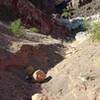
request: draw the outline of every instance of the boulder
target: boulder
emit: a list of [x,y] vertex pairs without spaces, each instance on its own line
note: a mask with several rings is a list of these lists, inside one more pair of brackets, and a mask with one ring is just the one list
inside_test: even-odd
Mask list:
[[33,95],[32,96],[32,100],[48,100],[47,96],[42,95],[44,94],[38,93]]
[[91,2],[93,0],[71,0],[73,8],[77,8],[82,6]]
[[39,69],[37,70],[33,73],[33,78],[36,79],[34,80],[38,82],[42,82],[46,79],[46,75],[45,72]]
[[35,0],[37,1],[33,0],[28,0],[32,3],[39,9],[45,13],[49,15],[52,15],[50,14],[55,13],[55,1],[53,0]]

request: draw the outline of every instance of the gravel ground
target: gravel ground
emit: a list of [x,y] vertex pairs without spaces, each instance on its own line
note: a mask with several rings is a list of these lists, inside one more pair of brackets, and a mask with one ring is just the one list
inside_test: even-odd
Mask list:
[[43,88],[44,88],[43,92],[47,92],[48,95],[50,100],[100,100],[100,43],[88,41],[87,40],[77,46],[77,48],[71,49],[71,52],[66,52],[66,58],[62,62],[58,64],[48,72],[48,76],[51,76],[52,78],[52,80],[47,83],[43,84]]

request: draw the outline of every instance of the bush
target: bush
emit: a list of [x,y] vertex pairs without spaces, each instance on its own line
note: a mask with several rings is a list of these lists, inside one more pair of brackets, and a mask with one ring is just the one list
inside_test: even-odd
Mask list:
[[11,23],[9,27],[10,31],[12,32],[14,36],[19,37],[23,35],[24,33],[24,28],[21,24],[21,20],[19,19],[16,20],[12,22]]
[[34,27],[30,28],[31,33],[32,32],[34,32],[38,33],[39,31],[39,29],[35,27]]
[[91,26],[92,26],[92,33],[93,35],[92,36],[94,40],[100,41],[100,22],[93,22]]
[[60,15],[63,17],[67,17],[67,18],[71,16],[70,12],[66,9],[63,9],[63,13]]
[[87,31],[89,32],[87,33],[90,33],[93,40],[95,40],[100,41],[100,21],[96,22],[98,21],[94,22],[90,22],[86,20],[84,20],[83,23],[83,28]]
[[91,26],[90,22],[84,19],[83,22],[83,29],[86,31],[90,31],[91,30]]

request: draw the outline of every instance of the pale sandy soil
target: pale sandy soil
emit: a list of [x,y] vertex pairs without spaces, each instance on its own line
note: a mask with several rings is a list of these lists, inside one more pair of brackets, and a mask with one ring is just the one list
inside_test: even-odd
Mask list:
[[67,50],[66,58],[63,61],[58,64],[48,72],[48,76],[50,76],[53,78],[47,83],[43,84],[43,88],[44,88],[43,92],[46,92],[50,98],[50,100],[100,100],[100,43],[98,42],[93,42],[90,40],[85,40],[85,41],[80,44],[79,44],[75,47],[70,49],[71,53],[70,51],[69,54]]

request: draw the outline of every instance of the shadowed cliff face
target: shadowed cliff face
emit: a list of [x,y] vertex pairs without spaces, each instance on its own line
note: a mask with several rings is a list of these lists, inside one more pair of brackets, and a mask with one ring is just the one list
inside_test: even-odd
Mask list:
[[39,9],[45,13],[49,15],[50,15],[55,12],[55,1],[53,0],[28,0],[33,4]]
[[71,0],[73,8],[75,8],[80,7],[89,3],[93,1],[91,0]]
[[5,6],[0,6],[0,20],[4,22],[9,23],[9,21],[12,21],[16,19],[17,17],[16,16],[16,12],[8,6],[9,7]]
[[16,11],[16,16],[22,20],[23,24],[27,26],[28,27],[34,26],[40,29],[40,31],[42,34],[51,35],[54,37],[59,37],[63,38],[61,37],[66,37],[66,36],[68,33],[68,29],[67,29],[62,26],[58,25],[56,21],[51,19],[50,15],[47,15],[49,14],[43,12],[39,9],[35,7],[32,3],[27,0],[15,0],[17,1],[13,0],[7,0],[3,1],[5,0],[0,0],[0,6],[4,6],[11,7],[9,8],[14,10],[15,13]]
[[91,2],[93,1],[91,0],[79,0],[79,6],[82,6]]

